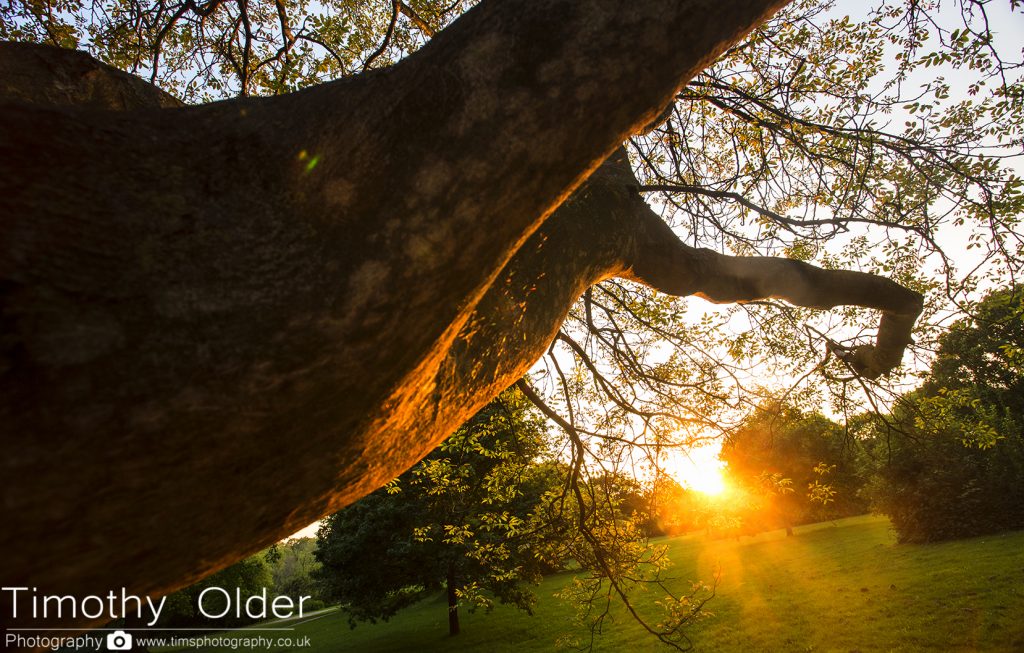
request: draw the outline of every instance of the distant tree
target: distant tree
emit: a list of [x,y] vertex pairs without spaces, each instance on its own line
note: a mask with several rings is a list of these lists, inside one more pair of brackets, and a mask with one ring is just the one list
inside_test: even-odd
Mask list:
[[[273,580],[267,550],[244,559],[190,586],[169,595],[159,625],[164,626],[238,626],[255,621],[243,612],[240,617],[234,609],[228,610],[227,600],[222,592],[212,591],[202,596],[202,611],[200,611],[200,597],[206,589],[214,587],[223,589],[231,594],[232,608],[236,607],[235,590],[239,592],[242,602],[252,596],[262,593],[266,589],[272,596]],[[219,615],[226,613],[218,618],[210,618],[205,615]]]
[[268,557],[271,567],[275,594],[293,597],[308,596],[316,603],[307,603],[307,605],[320,604],[324,599],[322,586],[313,575],[321,566],[314,553],[316,548],[317,539],[308,537],[291,539],[273,546],[274,553],[273,557]]
[[865,423],[878,471],[868,491],[875,509],[891,517],[901,541],[921,542],[968,536],[1024,527],[1024,366],[1019,355],[1024,346],[1024,285],[990,293],[976,308],[974,318],[957,321],[943,337],[930,374],[921,390],[906,395],[890,415]]
[[794,525],[866,512],[867,504],[859,495],[861,484],[854,454],[850,447],[850,440],[839,425],[821,414],[803,412],[791,407],[767,403],[750,416],[723,447],[721,457],[728,465],[730,477],[752,494],[763,497],[763,508],[771,514],[749,515],[745,519],[766,526],[785,527],[790,534]]
[[669,474],[660,474],[656,478],[651,491],[652,498],[651,509],[651,523],[649,529],[650,535],[679,535],[697,528],[693,505],[693,491],[685,488]]
[[315,556],[323,566],[313,574],[322,581],[331,597],[340,602],[350,615],[350,622],[384,620],[442,587],[446,590],[450,635],[459,634],[458,606],[491,608],[495,599],[530,612],[536,599],[526,585],[539,581],[547,563],[535,553],[539,533],[531,527],[531,514],[551,482],[552,467],[537,464],[544,451],[545,428],[518,391],[510,390],[499,396],[421,462],[388,485],[338,513],[328,517],[318,534]]
[[[991,292],[974,309],[970,318],[956,322],[940,340],[940,348],[923,389],[930,396],[961,394],[1008,415],[1019,417],[1024,415],[1024,284]],[[972,415],[971,410],[967,409],[962,415]]]
[[[553,564],[567,559],[579,566],[579,573],[556,595],[576,608],[575,624],[589,633],[589,642],[581,639],[575,631],[564,633],[559,639],[559,645],[592,650],[596,636],[602,632],[610,615],[613,602],[622,602],[630,613],[647,632],[668,646],[685,650],[680,644],[688,641],[683,631],[685,626],[704,615],[703,606],[713,595],[713,590],[700,582],[692,583],[689,593],[680,593],[677,586],[668,586],[665,572],[671,567],[666,546],[648,540],[660,523],[653,517],[659,514],[658,499],[681,499],[687,494],[676,484],[669,485],[677,490],[663,493],[653,484],[640,481],[625,469],[605,468],[590,475],[585,483],[573,482],[573,476],[579,471],[575,463],[572,467],[554,466],[556,482],[544,495],[533,516],[534,523],[550,534],[535,552]],[[642,606],[632,600],[635,592],[656,593],[660,600]],[[671,502],[661,509],[671,508]]]
[[598,497],[605,510],[615,514],[618,518],[635,521],[645,536],[658,535],[654,514],[656,497],[652,486],[640,480],[635,476],[626,472],[609,470],[592,476],[587,482],[591,492]]

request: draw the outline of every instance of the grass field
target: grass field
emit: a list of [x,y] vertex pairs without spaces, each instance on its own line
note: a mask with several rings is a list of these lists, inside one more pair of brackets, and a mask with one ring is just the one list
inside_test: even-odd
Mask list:
[[[715,567],[722,569],[716,597],[707,607],[714,615],[688,630],[696,650],[736,652],[785,651],[1024,651],[1024,532],[930,545],[897,545],[885,518],[860,517],[798,528],[795,537],[786,538],[782,532],[766,533],[739,541],[708,540],[696,535],[667,540],[681,588],[688,586],[688,579],[712,580]],[[343,614],[335,610],[296,625],[291,637],[309,636],[312,648],[277,647],[273,651],[300,650],[307,653],[452,651],[522,652],[554,650],[556,637],[571,630],[571,610],[551,596],[571,578],[571,573],[548,578],[536,590],[540,600],[534,617],[500,606],[492,614],[462,614],[462,635],[448,638],[446,609],[441,596],[412,607],[387,623],[350,629]],[[595,651],[658,651],[669,650],[644,634],[636,624],[619,612],[596,642]],[[660,596],[642,597],[648,605]]]

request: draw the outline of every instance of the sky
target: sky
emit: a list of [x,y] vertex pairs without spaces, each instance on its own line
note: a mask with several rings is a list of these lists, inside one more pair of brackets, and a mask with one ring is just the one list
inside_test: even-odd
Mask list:
[[315,538],[320,524],[319,520],[309,525],[285,539],[304,538]]

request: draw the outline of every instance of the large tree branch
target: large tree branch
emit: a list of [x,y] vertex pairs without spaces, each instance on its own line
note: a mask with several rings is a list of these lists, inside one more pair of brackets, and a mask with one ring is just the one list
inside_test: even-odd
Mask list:
[[407,18],[427,37],[433,37],[436,31],[433,27],[408,4],[403,1],[399,1],[397,6],[400,12]]
[[752,201],[740,193],[686,184],[645,184],[637,189],[642,192],[658,191],[672,193],[694,194],[719,199],[729,199],[793,232],[797,228],[810,228],[822,226],[832,226],[838,231],[848,231],[847,225],[857,223],[883,226],[915,233],[922,236],[927,236],[927,230],[919,226],[904,224],[893,221],[883,221],[879,219],[856,217],[841,217],[810,219],[789,217],[778,213]]
[[822,269],[798,260],[769,257],[740,257],[724,255],[710,250],[690,247],[675,237],[672,231],[658,216],[648,209],[643,221],[645,233],[631,268],[634,278],[659,290],[678,296],[697,295],[716,303],[747,302],[772,298],[781,299],[800,307],[829,309],[846,304],[881,310],[876,344],[859,347],[849,353],[837,352],[850,363],[858,374],[872,379],[889,372],[900,363],[905,347],[912,342],[911,331],[923,308],[923,296],[884,277],[855,271]]
[[452,347],[435,381],[439,399],[424,404],[420,412],[432,414],[437,421],[420,427],[440,431],[456,427],[458,416],[481,408],[486,399],[519,379],[545,352],[573,303],[591,285],[614,276],[627,277],[674,295],[698,295],[716,302],[740,302],[777,297],[797,305],[818,308],[851,305],[879,309],[882,313],[876,344],[849,351],[847,357],[861,375],[874,378],[898,365],[921,307],[921,296],[886,278],[858,272],[825,270],[794,260],[763,257],[732,257],[686,246],[635,193],[637,183],[624,152],[621,148],[583,185],[519,251],[498,277],[499,282],[487,293]]
[[[497,308],[510,308],[499,273],[565,197],[636,127],[649,122],[683,83],[784,0],[589,0],[544,0],[537,2],[483,2],[402,63],[383,71],[274,99],[245,99],[166,111],[147,109],[120,113],[9,102],[0,105],[0,423],[9,455],[3,459],[3,585],[34,586],[65,594],[102,595],[115,586],[137,594],[160,594],[212,572],[373,490],[413,463],[494,394],[494,381],[458,389],[462,401],[450,401],[446,380],[475,378],[451,373],[474,324],[503,326],[505,336],[488,342],[480,374],[511,353],[518,367],[534,349],[514,338],[516,313],[481,311],[481,299],[493,289]],[[559,283],[567,302],[607,269],[580,255],[569,265],[548,270],[551,277],[587,273]],[[564,312],[548,306],[540,337],[555,329]]]

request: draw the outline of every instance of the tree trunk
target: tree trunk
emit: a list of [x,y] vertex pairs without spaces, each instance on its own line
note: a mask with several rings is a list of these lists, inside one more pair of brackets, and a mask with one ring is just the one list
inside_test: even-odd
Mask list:
[[456,582],[454,569],[454,565],[449,564],[446,580],[446,584],[448,613],[449,635],[454,637],[460,633],[460,628],[458,610],[458,602],[456,594]]
[[[683,82],[782,2],[774,0],[681,1],[553,0],[531,4],[485,1],[411,58],[388,70],[278,98],[237,100],[200,107],[112,112],[11,103],[0,106],[0,421],[3,431],[3,584],[81,596],[121,589],[153,597],[194,582],[366,494],[407,468],[532,364],[553,336],[572,301],[590,284],[618,273],[678,294],[698,292],[718,302],[772,295],[825,306],[860,299],[885,311],[877,351],[901,354],[914,302],[868,275],[846,277],[834,296],[814,289],[840,274],[791,265],[739,260],[685,247],[632,191],[636,181],[620,161],[607,165],[548,221],[547,216],[632,129],[649,121]],[[891,293],[863,293],[865,284]]]

